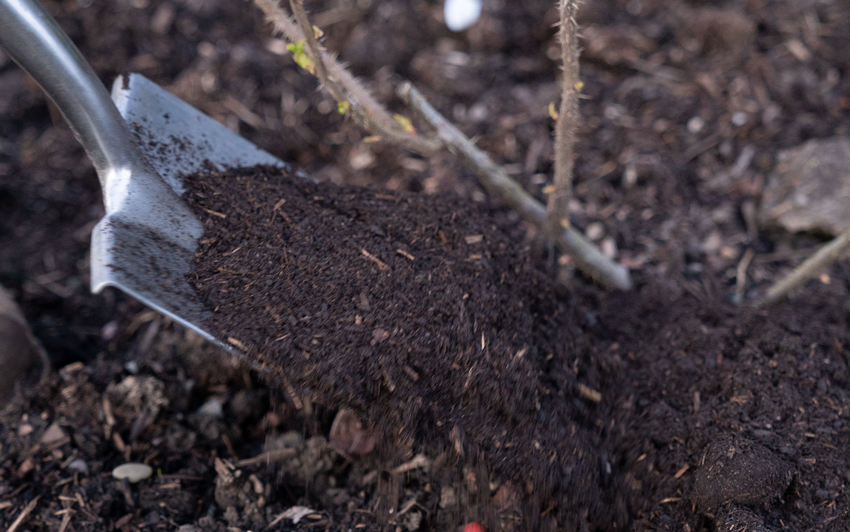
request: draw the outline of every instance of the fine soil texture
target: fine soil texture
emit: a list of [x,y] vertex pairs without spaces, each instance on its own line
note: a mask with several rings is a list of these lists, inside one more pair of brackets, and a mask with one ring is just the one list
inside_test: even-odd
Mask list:
[[455,474],[436,472],[466,502],[447,519],[439,513],[436,497],[427,508],[441,528],[482,514],[498,526],[488,507],[490,475],[524,489],[529,482],[537,508],[528,508],[522,528],[537,528],[538,514],[550,505],[559,509],[552,517],[567,523],[584,508],[593,509],[593,522],[627,523],[627,515],[605,508],[598,472],[600,442],[587,406],[574,404],[589,387],[576,379],[574,339],[585,321],[568,295],[532,259],[514,220],[493,218],[485,207],[449,194],[423,195],[392,193],[312,181],[271,168],[190,176],[186,198],[204,222],[205,232],[190,279],[207,306],[215,311],[209,329],[269,371],[282,388],[292,390],[296,404],[306,392],[312,401],[334,409],[351,408],[379,430],[379,438],[386,452],[415,450],[457,467]]
[[[850,529],[850,308],[850,270],[846,258],[776,306],[758,310],[752,303],[829,236],[788,233],[758,224],[758,207],[781,151],[813,139],[847,136],[850,126],[850,7],[841,0],[602,0],[580,4],[583,86],[571,220],[609,255],[629,266],[637,285],[631,292],[607,293],[579,274],[557,271],[563,260],[535,230],[482,190],[473,173],[448,153],[422,157],[367,138],[299,66],[251,3],[222,0],[44,1],[108,87],[121,71],[139,72],[281,159],[303,169],[316,182],[267,168],[212,171],[193,176],[187,197],[206,228],[191,281],[214,314],[207,327],[232,349],[226,352],[114,290],[89,293],[90,230],[104,214],[97,176],[58,112],[14,62],[0,52],[0,281],[19,304],[54,368],[43,384],[19,388],[0,408],[0,527],[8,531],[299,530],[459,531],[475,520],[488,530],[795,531]],[[325,41],[393,112],[413,116],[392,94],[400,80],[410,79],[440,110],[541,201],[552,172],[552,121],[547,108],[559,95],[555,1],[485,2],[481,21],[464,33],[451,33],[442,22],[442,0],[308,0],[306,4]],[[136,483],[112,478],[113,468],[129,462],[149,464],[153,475]]]

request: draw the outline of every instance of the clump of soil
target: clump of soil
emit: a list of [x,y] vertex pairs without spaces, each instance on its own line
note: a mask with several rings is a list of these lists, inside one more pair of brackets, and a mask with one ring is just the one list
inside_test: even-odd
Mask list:
[[778,456],[759,443],[743,438],[722,438],[708,446],[696,472],[692,498],[693,502],[705,512],[713,513],[723,505],[728,503],[758,506],[766,504],[781,497],[790,482],[793,468]]
[[[287,392],[294,408],[313,402],[332,409],[350,407],[379,427],[379,469],[388,473],[377,512],[401,506],[396,465],[419,452],[433,459],[432,470],[416,480],[420,489],[437,494],[420,499],[437,528],[483,519],[490,529],[548,529],[561,526],[609,530],[624,528],[676,530],[666,516],[677,515],[695,529],[781,527],[809,528],[818,518],[840,523],[832,509],[847,497],[840,489],[846,457],[834,447],[846,438],[847,314],[835,301],[836,287],[811,291],[806,312],[787,304],[765,311],[730,304],[711,276],[687,285],[690,295],[676,295],[650,279],[631,294],[610,294],[597,304],[590,288],[573,295],[556,285],[522,241],[522,227],[506,213],[450,195],[416,195],[313,182],[270,167],[199,174],[188,178],[186,198],[206,227],[190,280],[213,313],[208,329],[269,370],[273,385]],[[809,513],[816,500],[826,504],[824,514]]]
[[[536,525],[540,512],[556,508],[562,517],[591,514],[591,520],[625,523],[627,516],[605,503],[600,490],[598,433],[593,427],[593,388],[576,374],[572,337],[584,321],[570,304],[570,300],[532,260],[528,249],[516,244],[523,236],[515,218],[494,215],[484,206],[450,195],[415,195],[313,182],[273,167],[204,173],[188,178],[186,198],[206,227],[190,280],[214,316],[207,325],[223,342],[227,342],[267,368],[297,404],[307,399],[332,408],[351,407],[380,427],[383,450],[389,457],[395,449],[413,449],[433,457],[445,452],[446,468],[457,466],[458,481],[463,466],[476,468],[480,478],[463,489],[489,495],[488,472],[528,490],[523,527]],[[489,496],[472,499],[463,511],[473,516],[489,513]]]

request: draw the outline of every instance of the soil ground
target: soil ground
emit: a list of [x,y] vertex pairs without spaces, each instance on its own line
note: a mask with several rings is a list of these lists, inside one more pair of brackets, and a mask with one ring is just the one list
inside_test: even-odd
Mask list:
[[[449,155],[423,159],[380,144],[362,143],[364,135],[298,70],[251,4],[216,1],[46,2],[107,85],[121,70],[139,71],[277,156],[297,164],[320,181],[372,187],[373,194],[452,192],[473,204],[434,200],[434,205],[474,212],[474,233],[514,243],[506,263],[527,268],[515,283],[538,283],[546,292],[523,291],[523,298],[547,302],[528,324],[490,323],[494,338],[510,338],[511,327],[530,336],[510,340],[539,347],[527,366],[536,373],[542,407],[527,419],[508,419],[496,398],[522,392],[505,387],[482,393],[475,411],[495,411],[494,427],[516,426],[517,447],[485,447],[496,433],[463,431],[461,444],[481,454],[457,459],[451,428],[438,427],[397,447],[354,460],[335,455],[326,440],[339,401],[295,401],[284,385],[267,381],[216,348],[116,292],[88,294],[88,250],[90,230],[103,212],[95,173],[59,115],[11,60],[0,58],[0,280],[13,291],[57,370],[42,388],[24,390],[0,413],[0,525],[25,530],[291,529],[450,530],[476,519],[492,530],[847,530],[850,526],[849,478],[848,265],[842,261],[787,302],[763,311],[746,304],[809,252],[819,236],[791,236],[756,225],[751,214],[780,150],[810,139],[848,133],[848,6],[839,0],[694,2],[602,1],[582,4],[584,93],[572,221],[632,268],[638,286],[630,293],[606,293],[578,275],[558,289],[542,240],[482,193],[473,176]],[[558,97],[553,4],[542,1],[487,3],[482,21],[464,35],[453,35],[440,23],[441,2],[328,2],[307,2],[333,48],[398,111],[392,88],[400,78],[411,79],[435,104],[540,198],[552,165],[550,103]],[[157,475],[134,485],[112,480],[111,469],[127,460],[150,463]],[[543,479],[539,462],[513,476],[522,460],[537,461],[551,440],[552,449],[576,449]],[[550,405],[559,426],[534,441],[520,428],[538,425]],[[280,515],[297,504],[314,510],[297,522]],[[747,249],[755,252],[743,284],[737,273]],[[445,429],[450,445],[441,451],[432,437]],[[459,420],[467,403],[450,412]],[[482,222],[491,215],[499,232]],[[364,414],[375,405],[353,404]]]

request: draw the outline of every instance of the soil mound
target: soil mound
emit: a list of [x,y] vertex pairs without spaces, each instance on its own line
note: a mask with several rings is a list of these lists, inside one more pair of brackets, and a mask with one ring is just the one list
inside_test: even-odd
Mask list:
[[[577,374],[578,360],[570,348],[573,335],[585,320],[569,303],[570,299],[533,262],[521,245],[522,231],[515,220],[491,214],[486,207],[449,195],[411,195],[314,182],[271,167],[199,174],[188,179],[186,198],[204,223],[205,232],[190,281],[214,314],[209,327],[223,340],[267,368],[297,402],[308,400],[333,408],[350,407],[380,427],[384,450],[411,449],[442,457],[447,468],[457,465],[457,487],[469,496],[465,509],[478,516],[490,497],[474,498],[476,492],[488,493],[488,470],[530,494],[524,515],[527,525],[535,527],[538,513],[556,506],[567,515],[594,515],[610,524],[627,518],[604,504],[600,489],[600,442],[592,411],[597,395]],[[475,481],[459,478],[464,466]]]

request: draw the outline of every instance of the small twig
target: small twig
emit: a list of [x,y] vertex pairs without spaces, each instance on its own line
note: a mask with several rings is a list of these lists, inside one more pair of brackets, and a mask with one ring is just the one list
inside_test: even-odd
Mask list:
[[[514,180],[510,178],[504,168],[494,163],[486,153],[479,149],[459,130],[432,107],[411,83],[405,82],[400,85],[397,90],[398,95],[422,117],[436,132],[437,136],[446,147],[477,173],[483,186],[493,195],[498,196],[527,220],[545,231],[548,219],[546,207],[539,202]],[[629,290],[632,284],[629,272],[625,266],[616,263],[604,256],[598,248],[571,227],[566,227],[553,236],[556,243],[566,252],[574,257],[579,268],[584,272],[607,286],[623,290]]]
[[[267,18],[282,35],[293,45],[301,41],[306,45],[306,52],[315,66],[315,73],[323,86],[339,104],[350,104],[351,114],[362,127],[390,142],[423,154],[431,153],[439,148],[439,143],[433,140],[403,131],[402,127],[396,121],[347,70],[335,57],[322,49],[315,40],[313,28],[306,16],[302,0],[289,0],[297,18],[302,18],[298,24],[290,16],[281,9],[278,0],[254,0],[255,4],[264,12]],[[300,16],[296,9],[300,5]]]
[[28,514],[32,512],[36,505],[40,497],[41,496],[36,496],[28,503],[15,520],[7,529],[6,532],[14,532],[21,524],[27,516]]
[[281,513],[267,525],[266,530],[269,530],[281,521],[286,518],[288,514],[287,511],[285,511]]
[[736,273],[736,291],[735,295],[736,303],[739,303],[743,301],[744,293],[746,285],[746,272],[755,254],[754,249],[748,248],[738,265]]
[[[564,251],[574,257],[579,268],[605,285],[623,290],[631,289],[631,279],[627,268],[614,262],[603,255],[600,250],[566,223],[557,225],[554,231],[548,225],[547,209],[513,180],[501,166],[495,164],[486,153],[480,150],[461,132],[441,115],[408,83],[403,83],[396,92],[436,131],[437,139],[422,137],[406,132],[388,113],[333,56],[322,50],[315,39],[313,27],[309,22],[301,0],[289,0],[297,23],[281,9],[277,0],[253,0],[277,29],[293,44],[300,44],[314,63],[314,70],[321,83],[339,103],[349,103],[353,115],[362,126],[401,147],[427,154],[435,152],[444,146],[454,153],[478,174],[484,187],[492,194],[500,197],[525,218],[551,237]],[[575,32],[575,0],[569,0],[567,9],[573,34]],[[576,93],[578,50],[574,46],[575,78],[573,85]],[[569,142],[568,169],[572,174],[572,142]],[[563,119],[572,128],[576,120],[568,120],[569,109]]]
[[411,261],[415,261],[415,257],[411,254],[401,249],[396,249],[396,253],[397,253],[402,256]]
[[580,88],[576,15],[577,9],[577,0],[560,0],[559,10],[560,16],[560,26],[559,37],[561,48],[563,67],[562,94],[559,112],[556,121],[556,131],[553,188],[548,199],[549,226],[552,235],[562,228],[569,228],[568,205],[572,192],[574,147],[578,118],[578,95]]
[[71,521],[72,517],[72,512],[69,511],[63,515],[62,522],[61,520],[60,526],[57,532],[65,532],[67,529]]
[[432,461],[423,454],[418,454],[410,461],[400,465],[393,469],[392,472],[394,474],[399,474],[407,472],[418,468],[429,467]]
[[850,245],[850,229],[838,236],[821,248],[796,268],[787,276],[779,281],[769,288],[765,296],[757,302],[756,307],[763,307],[775,303],[784,297],[791,291],[817,275],[836,260]]
[[403,515],[419,504],[417,498],[415,497],[407,501],[400,509],[396,514],[396,517]]
[[227,340],[228,343],[236,347],[242,351],[248,351],[249,349],[244,343],[237,339],[232,337],[228,337]]
[[225,433],[221,433],[221,438],[232,459],[238,459],[238,455],[235,450],[229,437]]
[[315,70],[315,74],[323,85],[327,87],[337,101],[343,101],[346,97],[339,89],[338,85],[332,82],[328,75],[326,66],[322,56],[322,52],[316,40],[315,30],[309,20],[304,5],[303,0],[290,0],[290,5],[295,19],[301,31],[310,56],[314,60]]
[[602,399],[602,396],[600,392],[586,385],[580,383],[576,383],[576,387],[581,397],[595,403],[600,403]]
[[272,463],[290,458],[298,454],[297,450],[292,448],[285,448],[266,452],[254,457],[237,461],[235,465],[238,467],[243,467],[255,465]]
[[390,270],[389,266],[378,258],[370,253],[364,249],[361,249],[361,252],[364,257],[373,262],[377,265],[380,270],[385,271]]
[[278,376],[279,376],[290,399],[297,410],[301,410],[304,408],[304,404],[298,395],[296,390],[284,372],[280,372]]

